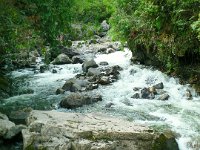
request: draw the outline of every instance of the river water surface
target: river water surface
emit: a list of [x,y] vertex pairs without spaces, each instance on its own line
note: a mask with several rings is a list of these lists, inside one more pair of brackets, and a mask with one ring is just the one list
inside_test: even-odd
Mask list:
[[[0,109],[4,112],[7,113],[14,110],[19,110],[27,107],[31,107],[34,109],[46,110],[53,109],[57,109],[58,111],[75,112],[80,112],[84,113],[91,112],[98,112],[126,119],[142,124],[147,125],[162,131],[165,130],[171,130],[177,134],[177,141],[181,150],[189,150],[187,149],[195,150],[200,149],[200,97],[196,96],[194,90],[188,85],[180,85],[177,79],[171,78],[159,71],[151,68],[136,64],[131,64],[130,60],[131,56],[131,52],[125,47],[124,51],[119,51],[109,54],[96,54],[95,59],[96,62],[107,61],[110,66],[117,65],[121,66],[123,69],[120,73],[120,79],[108,86],[101,86],[93,91],[101,94],[103,98],[103,101],[87,106],[82,107],[74,110],[60,109],[57,105],[60,101],[67,93],[63,95],[56,95],[55,93],[56,89],[62,87],[66,80],[73,77],[78,73],[82,72],[81,64],[73,64],[54,66],[44,73],[35,73],[33,69],[23,69],[14,71],[10,74],[11,78],[15,80],[13,84],[17,85],[18,89],[22,91],[27,89],[31,89],[35,92],[31,94],[23,94],[11,97],[2,101],[0,105]],[[141,99],[134,99],[130,97],[137,92],[133,91],[133,87],[141,87],[139,88],[149,87],[161,82],[164,84],[164,89],[170,96],[169,100],[165,101]],[[191,91],[193,96],[193,100],[189,100],[184,96],[188,88]],[[105,105],[111,102],[114,104],[110,108],[106,108]],[[52,68],[57,69],[58,73],[51,73]]]

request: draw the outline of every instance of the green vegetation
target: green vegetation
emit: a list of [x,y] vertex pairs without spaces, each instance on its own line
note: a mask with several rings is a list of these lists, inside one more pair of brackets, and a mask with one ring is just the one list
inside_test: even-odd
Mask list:
[[[136,56],[140,57],[139,60],[146,64],[150,63],[155,62],[155,64],[162,64],[162,67],[170,72],[175,70],[182,65],[198,63],[200,60],[200,39],[198,39],[200,35],[200,24],[199,17],[200,9],[200,4],[199,0],[176,1],[168,0],[138,0],[134,1],[130,0],[116,0],[115,3],[116,10],[115,11],[111,18],[112,29],[111,34],[114,35],[114,40],[119,38],[123,41],[127,41],[131,49]],[[148,63],[145,61],[149,59]]]
[[0,63],[3,64],[7,63],[4,55],[8,56],[11,61],[15,55],[6,55],[31,51],[39,48],[44,55],[49,47],[50,51],[50,61],[60,53],[59,46],[68,46],[71,44],[70,40],[79,40],[91,38],[94,34],[98,34],[101,32],[100,23],[104,20],[109,20],[111,27],[109,34],[115,40],[120,40],[123,42],[127,42],[134,55],[133,60],[146,64],[158,66],[169,73],[180,69],[180,67],[197,64],[198,65],[200,61],[200,6],[199,0],[186,0],[182,1],[164,0],[106,0],[62,0],[58,1],[54,0],[46,0],[42,1],[38,0],[0,0],[0,55],[1,53]]

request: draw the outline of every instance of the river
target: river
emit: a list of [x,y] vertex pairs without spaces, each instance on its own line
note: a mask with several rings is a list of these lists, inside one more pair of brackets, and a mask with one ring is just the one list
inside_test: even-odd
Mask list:
[[[106,60],[110,66],[118,65],[124,69],[120,73],[120,79],[107,86],[101,86],[93,91],[102,95],[103,100],[94,104],[81,107],[74,110],[59,108],[58,104],[60,101],[67,93],[63,95],[56,95],[55,91],[63,85],[67,79],[74,77],[77,73],[82,73],[82,69],[81,64],[51,65],[50,69],[42,73],[35,73],[34,69],[20,69],[7,74],[15,81],[14,84],[19,92],[25,90],[30,89],[34,91],[34,93],[26,94],[19,94],[3,100],[0,105],[0,109],[7,114],[12,111],[30,107],[34,109],[45,110],[57,109],[58,111],[73,112],[80,112],[84,113],[91,112],[98,112],[122,118],[142,124],[150,126],[160,131],[171,130],[177,135],[177,141],[181,150],[186,150],[190,149],[193,150],[200,149],[200,97],[196,95],[195,91],[188,85],[180,85],[178,79],[170,77],[163,73],[155,69],[138,64],[132,64],[130,60],[131,56],[131,52],[126,47],[123,51],[119,51],[109,54],[95,54],[95,61],[99,63]],[[137,92],[132,89],[135,87],[141,87],[139,88],[149,87],[163,81],[164,86],[164,90],[168,93],[170,97],[168,101],[141,99],[134,99],[130,97]],[[188,101],[185,95],[187,88],[192,92],[193,99]],[[106,108],[105,105],[111,102],[113,104],[110,108]],[[57,73],[51,73],[53,68],[57,70]]]

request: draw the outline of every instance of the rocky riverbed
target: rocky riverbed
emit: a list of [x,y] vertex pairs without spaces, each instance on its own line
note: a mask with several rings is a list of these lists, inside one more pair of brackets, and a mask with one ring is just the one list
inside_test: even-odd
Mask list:
[[[130,62],[132,55],[128,48],[123,48],[119,42],[112,42],[109,38],[96,36],[95,39],[87,41],[74,41],[71,48],[60,47],[62,52],[52,61],[50,65],[45,65],[42,60],[38,55],[34,55],[36,61],[34,67],[16,70],[8,74],[15,82],[13,84],[16,88],[13,96],[2,100],[0,106],[1,112],[5,113],[15,124],[24,124],[28,127],[22,131],[24,148],[43,148],[52,149],[56,147],[60,149],[73,148],[79,150],[81,146],[84,149],[146,149],[150,148],[179,149],[183,150],[190,149],[198,149],[199,125],[199,109],[200,105],[198,96],[192,88],[188,85],[180,85],[178,79],[169,77],[155,69],[138,64],[133,64]],[[1,137],[1,142],[4,146],[7,140],[5,137],[11,131],[6,129]],[[39,110],[43,111],[32,111],[32,109]],[[53,111],[44,111],[45,110],[55,110]],[[169,141],[174,144],[168,144]],[[28,122],[24,121],[28,118]]]

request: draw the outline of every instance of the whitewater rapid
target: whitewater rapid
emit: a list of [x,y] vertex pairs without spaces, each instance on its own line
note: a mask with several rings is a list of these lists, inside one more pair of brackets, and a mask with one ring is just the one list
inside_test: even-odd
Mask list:
[[[102,94],[103,101],[88,106],[84,106],[75,110],[70,110],[58,109],[58,111],[84,112],[82,113],[91,112],[100,112],[119,117],[142,124],[147,125],[162,131],[165,130],[172,130],[177,136],[177,141],[181,150],[187,150],[189,149],[194,150],[200,148],[200,97],[197,96],[194,90],[190,88],[190,85],[180,85],[178,79],[170,77],[159,71],[152,68],[137,64],[132,64],[130,60],[131,56],[131,52],[126,47],[123,51],[119,51],[109,54],[97,54],[95,57],[95,61],[99,63],[106,60],[110,66],[118,65],[124,69],[120,72],[120,76],[119,80],[107,86],[101,86],[93,91]],[[66,65],[52,66],[52,68],[57,68],[58,72],[52,74],[51,69],[43,73],[39,73],[35,74],[33,70],[24,69],[13,71],[11,75],[13,79],[24,78],[25,85],[21,84],[21,88],[29,88],[34,90],[34,93],[30,94],[24,94],[11,97],[5,100],[4,106],[9,106],[17,102],[17,106],[30,106],[34,105],[35,109],[54,109],[58,107],[52,107],[52,103],[57,105],[64,95],[55,95],[56,89],[62,87],[66,80],[73,77],[77,74],[82,72],[81,64],[70,64]],[[164,90],[168,93],[170,97],[168,101],[141,99],[134,99],[130,97],[137,92],[132,89],[136,87],[140,88],[149,87],[163,81],[164,86]],[[192,92],[193,99],[188,101],[185,95],[187,88]],[[107,103],[114,103],[110,108],[104,108]]]

